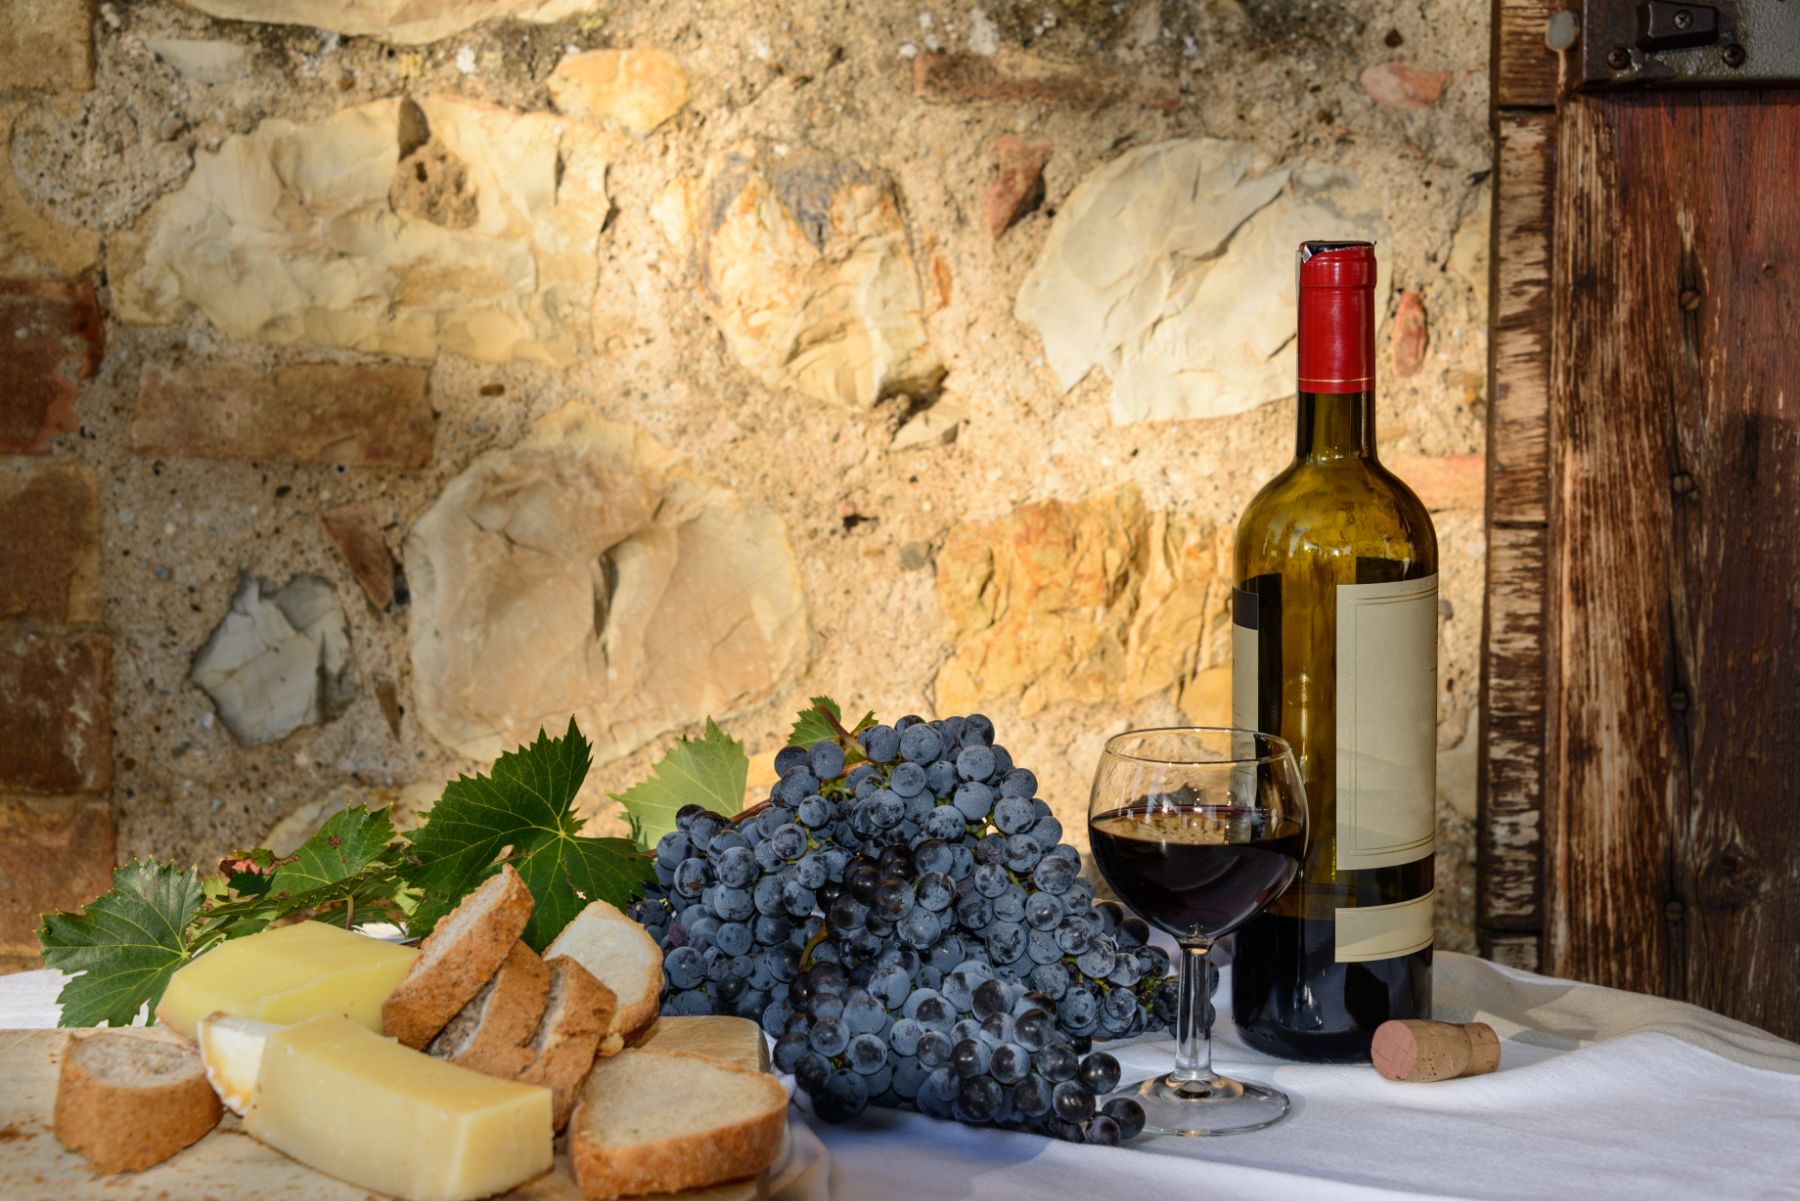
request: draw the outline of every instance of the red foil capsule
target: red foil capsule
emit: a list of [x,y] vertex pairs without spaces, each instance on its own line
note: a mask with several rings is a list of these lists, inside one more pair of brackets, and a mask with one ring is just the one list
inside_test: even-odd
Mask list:
[[1298,252],[1299,321],[1297,334],[1298,388],[1300,392],[1345,393],[1373,391],[1374,383],[1374,296],[1376,265],[1374,245],[1366,242],[1303,241]]

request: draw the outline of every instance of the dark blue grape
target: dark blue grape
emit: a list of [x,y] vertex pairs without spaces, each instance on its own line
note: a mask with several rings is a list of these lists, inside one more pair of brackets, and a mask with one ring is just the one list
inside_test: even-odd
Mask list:
[[987,818],[994,805],[994,792],[987,784],[971,781],[959,785],[952,796],[953,805],[968,822],[978,822]]
[[978,1038],[969,1038],[956,1042],[951,1053],[950,1065],[957,1074],[965,1079],[986,1074],[989,1069],[992,1053],[991,1049]]
[[940,759],[927,767],[927,792],[934,798],[948,797],[957,785],[959,777],[953,763],[945,759]]
[[928,725],[920,724],[909,728],[901,735],[900,752],[903,759],[914,764],[926,765],[938,759],[944,751],[944,741],[940,734]]
[[1008,772],[1002,780],[999,787],[1000,796],[1022,798],[1029,800],[1037,794],[1038,782],[1034,774],[1026,769],[1015,769]]
[[859,738],[865,753],[872,762],[881,764],[892,763],[900,755],[900,737],[892,727],[884,725],[877,725],[864,732]]
[[664,969],[672,988],[680,991],[697,987],[705,977],[705,967],[701,952],[690,946],[682,946],[667,953],[664,957]]
[[1014,1108],[1026,1118],[1041,1118],[1052,1110],[1052,1085],[1043,1076],[1033,1073],[1026,1076],[1015,1085],[1012,1094]]
[[872,975],[867,986],[870,995],[889,1011],[901,1008],[911,994],[912,982],[904,968],[894,965],[880,969]]
[[1018,1044],[1034,1054],[1042,1050],[1055,1033],[1054,1017],[1042,1009],[1033,1008],[1015,1018],[1013,1038]]
[[658,841],[656,848],[657,865],[672,869],[676,867],[690,855],[690,843],[687,835],[682,830],[674,830],[662,836]]
[[971,1002],[969,1008],[976,1018],[983,1019],[999,1014],[1005,1014],[1010,1007],[1011,999],[1006,984],[996,979],[988,979],[982,981],[971,990]]
[[1011,871],[1022,875],[1033,870],[1043,858],[1043,851],[1037,840],[1028,834],[1015,834],[1008,837],[1005,850],[1005,866]]
[[1096,980],[1103,979],[1111,973],[1116,963],[1116,955],[1115,944],[1110,936],[1103,934],[1096,934],[1091,938],[1088,946],[1078,955],[1077,966],[1083,973]]
[[891,1049],[899,1056],[913,1056],[917,1052],[920,1041],[927,1029],[912,1017],[902,1017],[895,1022],[888,1032],[888,1038]]
[[1078,1079],[1095,1095],[1104,1095],[1118,1087],[1121,1074],[1120,1065],[1115,1057],[1105,1052],[1094,1052],[1086,1057],[1081,1064]]
[[1052,932],[1060,925],[1066,913],[1066,908],[1056,894],[1044,891],[1035,891],[1029,895],[1025,903],[1024,920],[1034,931]]
[[1039,861],[1033,872],[1033,881],[1039,890],[1053,894],[1063,894],[1077,880],[1077,869],[1069,864],[1066,859],[1055,855],[1049,855]]
[[924,793],[928,783],[926,769],[917,763],[907,762],[899,765],[895,768],[887,784],[888,788],[901,797],[908,798],[916,797]]
[[835,815],[835,810],[831,803],[821,796],[812,795],[802,799],[796,810],[796,816],[801,824],[815,831],[829,824]]
[[955,759],[957,773],[963,780],[986,782],[993,773],[995,765],[995,758],[991,749],[985,743],[972,746],[966,746],[957,753]]
[[696,852],[704,850],[712,837],[726,825],[725,819],[709,811],[702,811],[691,819],[686,831]]
[[1119,1097],[1106,1102],[1102,1109],[1102,1114],[1116,1123],[1121,1140],[1129,1140],[1141,1133],[1146,1123],[1146,1116],[1140,1103],[1131,1097]]
[[954,804],[935,807],[923,820],[923,830],[930,838],[943,841],[947,843],[961,837],[964,829],[965,820],[961,812]]
[[863,1076],[873,1075],[887,1065],[888,1051],[885,1041],[874,1033],[859,1033],[850,1038],[844,1055],[852,1069]]
[[[847,1047],[851,1034],[843,1019],[836,1017],[815,1018],[809,1034],[810,1043],[814,1051],[828,1057],[841,1055]],[[809,1004],[828,1000],[833,1002],[838,998],[822,998],[815,996]]]
[[704,993],[699,990],[676,992],[665,1005],[666,1012],[680,1016],[709,1016],[714,1011],[711,999]]
[[749,927],[738,921],[723,922],[715,938],[716,944],[729,955],[737,956],[746,955],[754,944],[755,940]]
[[990,1073],[999,1084],[1009,1086],[1019,1083],[1027,1077],[1031,1068],[1031,1055],[1023,1046],[1008,1042],[993,1049],[989,1066]]
[[1093,937],[1092,928],[1086,918],[1078,917],[1069,917],[1057,932],[1057,943],[1067,955],[1079,956],[1089,948]]
[[1094,1114],[1096,1099],[1093,1092],[1077,1080],[1065,1080],[1055,1085],[1053,1092],[1053,1105],[1057,1115],[1066,1121],[1079,1123],[1088,1121]]
[[991,899],[998,897],[1011,882],[1004,867],[998,864],[986,863],[977,867],[972,875],[975,889],[982,896]]
[[1058,1002],[1057,1015],[1063,1027],[1071,1033],[1085,1033],[1091,1030],[1098,1020],[1098,1004],[1092,992],[1083,987],[1070,987]]
[[814,744],[808,753],[809,765],[813,774],[821,781],[837,779],[842,773],[845,766],[845,756],[843,748],[835,741],[828,739]]
[[1101,1113],[1090,1121],[1085,1132],[1086,1143],[1095,1145],[1118,1146],[1123,1136],[1121,1128],[1114,1118]]
[[807,748],[792,745],[781,748],[776,754],[773,767],[778,777],[807,764],[809,757]]
[[810,1093],[815,1113],[824,1120],[830,1122],[841,1122],[856,1118],[867,1106],[869,1095],[867,1085],[862,1076],[848,1069],[840,1069],[833,1072],[821,1090]]
[[994,898],[994,912],[996,921],[1023,923],[1027,894],[1020,885],[1009,882],[1000,894]]
[[949,907],[954,899],[955,887],[947,875],[933,870],[920,876],[915,889],[915,900],[918,905],[934,913],[940,913]]
[[782,1034],[776,1041],[772,1054],[772,1061],[777,1070],[791,1074],[802,1057],[809,1053],[810,1049],[809,1039],[803,1034]]
[[965,1078],[952,1109],[960,1119],[970,1124],[982,1125],[995,1121],[999,1117],[1004,1099],[999,1085],[991,1078],[983,1076]]
[[893,1070],[892,1087],[896,1095],[904,1100],[911,1101],[917,1097],[919,1090],[929,1073],[915,1058],[907,1055],[893,1057],[892,1066]]
[[988,952],[995,965],[1010,965],[1024,957],[1027,941],[1025,928],[1014,922],[997,920],[988,928],[985,945]]
[[1062,824],[1053,816],[1040,817],[1026,832],[1044,847],[1053,847],[1061,841],[1064,831]]
[[966,894],[960,896],[955,905],[955,911],[958,922],[965,929],[977,934],[981,933],[994,921],[993,904],[990,900],[976,891],[972,890]]
[[993,807],[993,823],[1002,835],[1022,833],[1036,823],[1038,817],[1028,799],[1011,796],[1002,796]]
[[921,905],[908,913],[896,925],[897,934],[908,946],[924,951],[939,939],[942,928],[942,921],[938,914]]
[[934,838],[921,839],[912,850],[913,862],[918,873],[946,873],[953,859],[950,846],[944,841]]
[[748,888],[758,876],[758,869],[753,853],[744,846],[736,846],[728,849],[722,854],[715,856],[712,861],[715,874],[720,882],[734,888]]
[[687,858],[675,867],[673,881],[673,887],[679,895],[690,898],[699,896],[710,882],[710,874],[707,862],[699,858]]
[[920,1037],[916,1054],[921,1064],[931,1068],[939,1068],[948,1065],[954,1044],[947,1032],[928,1028]]
[[1035,1070],[1053,1082],[1072,1081],[1079,1072],[1079,1056],[1067,1042],[1056,1042],[1048,1045],[1034,1057]]

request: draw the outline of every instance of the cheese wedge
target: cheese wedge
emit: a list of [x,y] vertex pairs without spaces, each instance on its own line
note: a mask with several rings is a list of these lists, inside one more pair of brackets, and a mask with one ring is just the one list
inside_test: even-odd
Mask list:
[[504,1081],[438,1060],[380,1036],[339,1015],[315,1017],[267,1036],[257,1086],[243,1122],[249,1133],[301,1163],[362,1188],[415,1201],[467,1201],[505,1191],[549,1170],[553,1163],[552,1096],[549,1089]]
[[240,1116],[244,1114],[255,1088],[266,1038],[281,1027],[274,1023],[215,1012],[198,1022],[197,1039],[207,1079],[225,1107]]
[[200,956],[174,973],[156,1011],[157,1020],[193,1040],[200,1020],[216,1012],[286,1024],[324,1013],[342,1014],[378,1033],[381,1029],[381,1003],[405,974],[418,951],[318,922],[308,921],[231,940]]

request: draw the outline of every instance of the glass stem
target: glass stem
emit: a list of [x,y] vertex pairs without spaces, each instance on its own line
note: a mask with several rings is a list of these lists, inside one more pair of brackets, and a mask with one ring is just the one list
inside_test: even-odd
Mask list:
[[1210,1025],[1206,1022],[1207,990],[1206,956],[1210,948],[1210,943],[1182,943],[1179,975],[1179,994],[1177,1016],[1177,1043],[1176,1064],[1170,1078],[1183,1082],[1216,1080],[1211,1063]]

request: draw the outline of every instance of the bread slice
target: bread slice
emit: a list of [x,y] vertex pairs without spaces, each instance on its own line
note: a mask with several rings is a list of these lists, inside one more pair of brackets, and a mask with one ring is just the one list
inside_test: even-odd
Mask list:
[[611,991],[572,959],[559,958],[548,961],[550,981],[547,1002],[540,1024],[527,1047],[529,1065],[516,1077],[520,1082],[551,1088],[553,1096],[553,1129],[563,1130],[575,1105],[581,1085],[595,1059],[598,1045],[613,1016],[615,999]]
[[97,1173],[112,1173],[143,1170],[168,1158],[211,1131],[221,1119],[221,1102],[208,1081],[199,1051],[190,1043],[109,1031],[71,1038],[63,1050],[54,1115],[54,1132],[65,1147],[84,1156]]
[[787,1095],[780,1083],[767,1073],[748,1071],[685,1052],[635,1048],[596,1063],[583,1087],[570,1127],[569,1151],[574,1172],[587,1201],[702,1187],[754,1175],[771,1165],[779,1150],[786,1121]]
[[576,961],[614,993],[618,1003],[612,1025],[604,1032],[600,1054],[613,1055],[656,1020],[663,981],[661,948],[642,926],[608,903],[596,900],[584,907],[545,950],[546,961],[565,956]]
[[516,942],[495,976],[487,982],[430,1043],[426,1050],[434,1057],[494,1076],[513,1080],[531,1064],[532,1053],[524,1046],[538,1028],[546,1006],[550,972],[540,957],[523,942]]
[[527,925],[534,899],[512,866],[503,866],[500,871],[481,884],[441,921],[421,945],[420,954],[381,1007],[385,1033],[411,1048],[423,1049],[496,973]]

